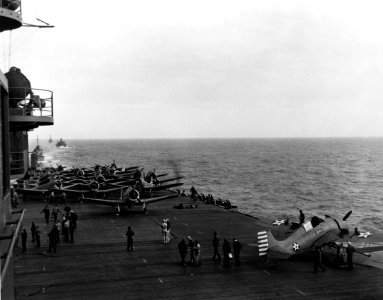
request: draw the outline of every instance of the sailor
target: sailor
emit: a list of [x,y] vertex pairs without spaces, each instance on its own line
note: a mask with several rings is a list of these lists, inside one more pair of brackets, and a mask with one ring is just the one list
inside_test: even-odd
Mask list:
[[236,266],[240,266],[241,262],[240,263],[240,258],[241,244],[237,239],[233,238],[233,248],[235,263]]
[[192,186],[190,190],[191,196],[192,199],[196,200],[197,195],[198,197],[198,192],[196,190],[194,186]]
[[52,218],[54,218],[54,222],[57,223],[57,218],[59,211],[61,214],[61,212],[58,208],[56,204],[52,210]]
[[348,270],[353,270],[353,254],[355,251],[355,247],[349,242],[348,241],[348,245],[346,249],[347,259],[347,264]]
[[303,224],[305,219],[305,216],[302,210],[300,210],[299,220],[300,224]]
[[69,222],[69,229],[70,241],[72,244],[74,241],[74,230],[75,230],[73,221],[71,219]]
[[181,260],[182,265],[185,266],[186,266],[185,258],[187,253],[187,249],[188,247],[184,239],[182,239],[180,243],[178,245],[178,249],[180,254]]
[[194,248],[194,242],[191,236],[188,236],[188,248],[190,248],[190,257],[189,264],[194,264],[195,262],[195,257],[194,253],[195,255]]
[[223,266],[226,267],[230,267],[230,263],[229,258],[230,260],[229,254],[231,254],[231,247],[229,243],[226,239],[224,239],[223,248]]
[[167,228],[166,229],[166,243],[169,243],[170,241],[171,234],[170,233],[170,220],[168,219],[166,219]]
[[337,249],[337,253],[335,259],[335,264],[337,268],[342,268],[344,265],[344,261],[343,256],[341,252],[341,248],[340,245],[338,245],[336,247]]
[[317,273],[318,271],[318,267],[321,268],[322,271],[324,272],[327,270],[323,267],[322,262],[322,255],[321,246],[316,246],[314,252],[314,273]]
[[32,222],[31,227],[32,242],[35,242],[36,232],[36,226],[34,222]]
[[26,250],[27,234],[27,232],[25,228],[24,228],[21,234],[22,244],[22,251],[25,252]]
[[133,251],[133,240],[134,232],[131,228],[131,226],[128,226],[128,229],[125,235],[127,238],[127,251]]
[[38,225],[37,227],[36,225],[36,247],[39,248],[40,248],[40,236],[41,232]]
[[50,212],[48,205],[45,205],[44,209],[39,213],[44,213],[46,224],[50,223],[49,222]]
[[164,244],[168,243],[167,242],[167,224],[166,219],[164,219],[161,225],[161,229],[163,241]]
[[217,255],[217,258],[219,262],[221,261],[221,257],[218,250],[219,244],[219,239],[218,235],[216,231],[214,231],[214,236],[212,242],[214,251],[213,254],[213,260],[215,260]]
[[195,253],[194,252],[195,258],[195,264],[196,266],[200,266],[201,264],[200,258],[201,252],[201,247],[197,239],[194,244],[194,248],[193,249]]

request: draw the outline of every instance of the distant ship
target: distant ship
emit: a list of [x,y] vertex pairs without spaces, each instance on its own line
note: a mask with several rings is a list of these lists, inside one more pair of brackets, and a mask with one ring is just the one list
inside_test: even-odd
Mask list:
[[36,168],[39,162],[45,161],[44,160],[43,149],[40,147],[39,142],[37,137],[37,144],[33,151],[32,150],[31,157],[31,166],[34,168]]
[[51,143],[53,142],[52,137],[51,139],[51,135],[48,142]]
[[66,147],[67,145],[67,144],[61,137],[60,140],[56,143],[56,147],[61,147],[59,148],[63,147]]

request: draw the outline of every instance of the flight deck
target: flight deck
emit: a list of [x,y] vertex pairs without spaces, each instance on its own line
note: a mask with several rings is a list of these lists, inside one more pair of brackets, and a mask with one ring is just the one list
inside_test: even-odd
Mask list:
[[[194,201],[187,197],[180,196],[149,205],[147,213],[143,214],[141,210],[131,211],[117,215],[112,208],[92,203],[66,203],[78,213],[77,228],[74,235],[74,243],[64,243],[62,237],[56,253],[49,254],[47,234],[53,225],[53,221],[46,227],[43,214],[39,214],[45,205],[37,201],[20,202],[19,206],[28,209],[23,221],[28,233],[27,252],[21,253],[21,240],[15,252],[14,266],[16,299],[210,299],[355,299],[383,299],[383,270],[355,264],[353,271],[341,270],[333,267],[333,256],[324,255],[325,272],[313,273],[314,264],[311,256],[296,257],[283,261],[265,261],[264,257],[259,257],[257,247],[257,232],[271,226],[273,220],[266,218],[259,219],[216,206]],[[219,236],[221,257],[223,240],[227,239],[231,244],[234,237],[242,243],[241,266],[236,267],[232,260],[230,268],[224,268],[221,263],[212,261],[213,249],[212,245],[213,233],[216,229]],[[177,246],[180,240],[189,236],[201,243],[202,266],[181,265]],[[164,218],[169,218],[171,226],[171,240],[169,244],[162,244],[161,223]],[[30,225],[33,220],[41,230],[41,248],[37,249],[31,241]],[[125,234],[129,225],[135,233],[133,252],[127,252]],[[181,204],[188,208],[176,209]],[[59,208],[63,212],[64,205],[59,204]],[[196,204],[197,208],[190,208]]]

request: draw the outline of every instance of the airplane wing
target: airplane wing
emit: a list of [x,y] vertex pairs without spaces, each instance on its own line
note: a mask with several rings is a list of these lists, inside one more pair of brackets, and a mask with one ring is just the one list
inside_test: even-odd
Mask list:
[[146,185],[145,187],[144,185],[144,190],[147,191],[156,191],[163,190],[171,188],[176,187],[183,185],[183,183],[174,183],[170,184],[160,185],[150,187]]
[[156,197],[149,198],[145,199],[141,199],[140,202],[143,203],[147,204],[156,202],[164,200],[171,198],[176,197],[179,195],[177,194],[171,194],[173,195],[168,195]]
[[117,186],[115,187],[110,187],[106,189],[99,189],[93,192],[97,193],[95,194],[102,193],[108,193],[118,191],[120,191],[126,187],[121,186]]
[[50,190],[46,189],[16,189],[16,191],[18,194],[27,195],[42,195],[46,193],[51,192]]
[[123,202],[125,201],[119,200],[103,199],[97,198],[93,198],[85,197],[81,199],[84,201],[94,203],[111,206],[121,205],[122,206],[127,203]]

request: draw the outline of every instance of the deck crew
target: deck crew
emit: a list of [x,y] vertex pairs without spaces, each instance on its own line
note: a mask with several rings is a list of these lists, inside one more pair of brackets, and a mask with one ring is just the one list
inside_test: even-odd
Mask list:
[[240,266],[241,262],[240,261],[240,253],[242,246],[240,242],[237,239],[233,238],[233,248],[235,263],[236,266]]
[[22,244],[22,251],[25,252],[26,250],[27,234],[27,232],[25,228],[24,228],[21,234]]
[[53,218],[55,223],[57,223],[57,218],[59,211],[61,214],[61,212],[57,206],[56,204],[52,210],[52,218]]
[[299,221],[301,226],[304,222],[305,218],[305,216],[302,210],[300,210]]
[[167,243],[167,224],[166,219],[164,219],[161,225],[161,231],[164,245],[165,244]]
[[318,271],[318,267],[323,271],[321,272],[325,272],[326,270],[322,264],[322,251],[321,246],[316,246],[314,252],[314,273],[317,273]]
[[212,241],[213,247],[214,250],[212,259],[215,260],[217,256],[217,259],[220,263],[221,259],[221,257],[218,250],[219,244],[219,239],[218,235],[216,231],[214,231],[214,236]]
[[196,266],[200,266],[201,264],[200,258],[201,252],[201,248],[200,244],[198,240],[197,239],[194,243],[194,249],[193,247],[195,258],[195,264]]
[[347,259],[347,264],[348,270],[353,270],[353,254],[355,251],[355,247],[349,242],[348,241],[348,245],[346,249]]
[[180,243],[178,244],[178,248],[180,255],[181,259],[181,263],[184,267],[186,264],[185,259],[187,252],[188,245],[186,243],[184,239],[182,239]]
[[40,248],[40,238],[41,232],[38,225],[37,227],[36,225],[36,237],[35,235],[36,239],[36,248]]
[[128,226],[128,229],[125,235],[127,238],[127,251],[133,251],[133,240],[134,232],[131,228],[131,226]]
[[191,236],[188,236],[188,247],[190,250],[190,257],[189,264],[194,264],[195,262],[195,257],[194,246],[194,242]]
[[34,222],[32,222],[31,227],[32,242],[34,243],[35,242],[36,232],[36,226]]
[[226,267],[230,267],[230,259],[229,254],[231,254],[231,247],[229,243],[226,239],[224,239],[223,246],[223,266]]
[[46,224],[50,223],[49,222],[50,212],[48,205],[45,205],[45,206],[41,212],[39,213],[44,213]]
[[170,233],[170,220],[168,219],[166,219],[166,225],[167,223],[166,232],[166,243],[169,243],[170,241],[171,234]]

